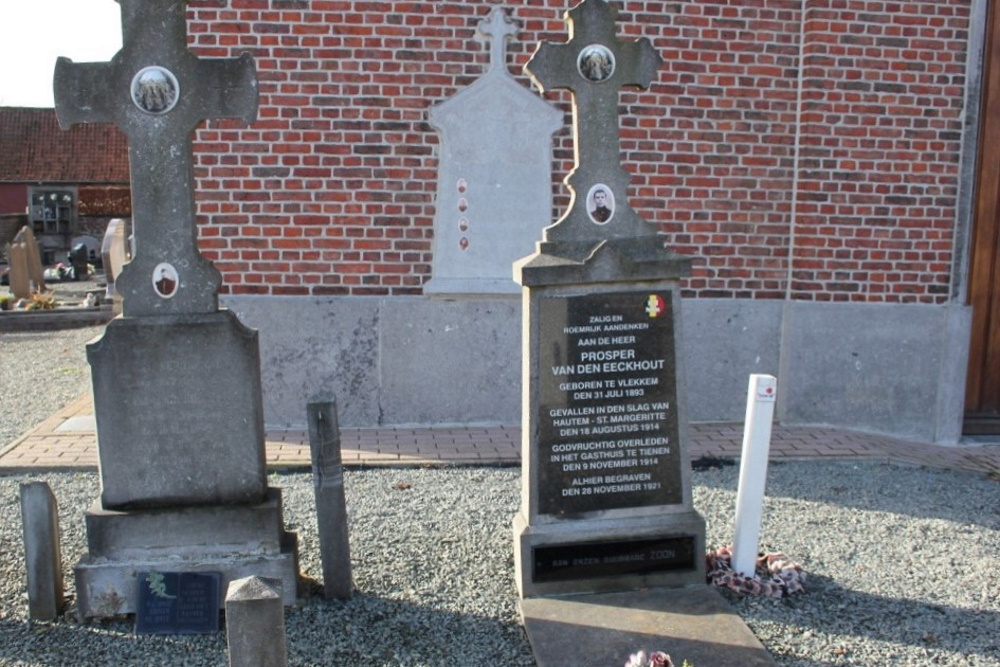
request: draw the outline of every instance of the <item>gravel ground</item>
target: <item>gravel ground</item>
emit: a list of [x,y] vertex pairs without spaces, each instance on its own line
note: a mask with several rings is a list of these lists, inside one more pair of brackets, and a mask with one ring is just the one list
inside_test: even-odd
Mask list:
[[103,327],[83,328],[49,332],[0,332],[0,440],[0,449],[89,389],[90,385],[89,367],[86,361],[85,344],[103,331]]
[[[786,552],[808,571],[807,593],[785,599],[731,598],[735,608],[781,665],[819,667],[830,665],[1000,665],[1000,582],[995,573],[1000,544],[1000,484],[982,475],[862,463],[801,462],[771,464],[761,548]],[[510,521],[517,507],[520,472],[509,468],[353,470],[345,474],[357,596],[349,604],[313,598],[285,612],[290,665],[533,665],[531,654],[517,619]],[[225,635],[185,637],[135,637],[129,623],[27,623],[18,488],[28,477],[0,477],[0,529],[4,553],[0,563],[0,664],[27,665],[117,664],[226,665]],[[0,334],[0,391],[5,398],[5,419],[1,431],[7,441],[85,389],[87,377],[79,348],[96,330],[79,330],[46,334]],[[82,513],[98,493],[97,475],[55,473],[45,476],[59,499],[67,589],[72,594],[71,565],[85,549]],[[695,504],[707,519],[710,548],[730,543],[738,470],[733,466],[693,474]],[[272,476],[272,484],[284,488],[286,522],[299,533],[302,572],[318,578],[320,568],[309,475]],[[43,387],[23,395],[22,384]]]

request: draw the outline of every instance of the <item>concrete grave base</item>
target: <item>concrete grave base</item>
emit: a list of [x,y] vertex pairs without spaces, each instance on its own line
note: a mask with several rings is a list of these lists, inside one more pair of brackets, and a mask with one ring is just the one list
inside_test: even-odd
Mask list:
[[768,667],[776,664],[759,641],[717,591],[704,585],[676,589],[657,589],[607,594],[528,599],[519,601],[522,621],[539,667],[560,667],[564,665],[622,665],[638,650],[667,652],[678,667],[686,660],[696,667]]
[[[138,597],[137,576],[139,572],[221,572],[223,590],[231,581],[250,576],[281,580],[284,605],[295,604],[297,597],[298,571],[297,535],[283,530],[280,490],[271,488],[262,504],[250,505],[207,506],[129,511],[108,511],[97,505],[86,514],[88,551],[74,567],[79,618],[101,618],[135,613]],[[225,601],[220,599],[220,610]]]
[[[681,587],[703,583],[705,579],[705,525],[703,517],[694,510],[671,513],[600,520],[579,520],[557,523],[543,523],[529,526],[523,514],[516,515],[513,522],[515,549],[515,578],[521,598],[551,595],[570,595],[592,593],[602,593],[652,587]],[[536,577],[535,551],[540,548],[578,545],[580,554],[585,551],[585,545],[608,543],[626,543],[633,541],[679,537],[691,540],[693,555],[690,567],[637,574],[622,574],[587,577],[568,577],[563,580],[538,581]]]

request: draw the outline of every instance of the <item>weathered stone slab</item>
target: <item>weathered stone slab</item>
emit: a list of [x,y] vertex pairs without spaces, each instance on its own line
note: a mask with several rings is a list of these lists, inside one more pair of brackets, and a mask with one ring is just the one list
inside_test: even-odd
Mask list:
[[24,299],[30,297],[32,290],[27,267],[27,252],[23,243],[7,244],[5,253],[9,262],[9,283],[11,294],[18,299]]
[[491,62],[486,74],[453,97],[429,110],[428,119],[441,135],[432,278],[425,286],[425,293],[516,293],[520,290],[511,278],[510,263],[530,252],[536,235],[550,220],[552,208],[551,174],[552,156],[552,134],[562,126],[562,113],[517,82],[506,69],[506,40],[518,32],[515,22],[507,18],[503,9],[497,7],[479,25],[479,33],[491,42]]
[[324,597],[348,600],[353,596],[353,584],[349,542],[348,519],[340,447],[340,435],[335,401],[315,401],[308,405],[309,436],[316,508],[316,516],[322,564]]
[[[136,613],[138,602],[138,572],[219,572],[221,577],[221,586],[225,587],[231,581],[253,575],[277,579],[282,582],[282,600],[285,605],[296,604],[298,576],[297,539],[295,533],[282,534],[281,550],[275,554],[269,551],[240,550],[220,554],[217,549],[201,549],[194,547],[179,549],[177,554],[151,553],[143,556],[133,555],[123,558],[110,558],[85,554],[74,566],[77,600],[77,612],[80,618],[104,618]],[[230,521],[239,521],[241,517],[239,509],[235,508]],[[221,522],[213,524],[222,531],[226,519],[223,515]],[[179,537],[176,541],[196,541]],[[220,595],[220,609],[223,603]]]
[[48,484],[39,480],[21,485],[20,492],[29,610],[29,618],[37,620],[52,620],[58,616],[64,603],[64,589],[57,501]]
[[269,488],[264,502],[248,505],[212,505],[125,512],[104,509],[96,502],[85,515],[88,551],[92,558],[120,559],[153,557],[188,556],[192,554],[215,556],[235,553],[272,555],[280,553],[286,535],[282,522],[281,489]]
[[661,589],[597,595],[582,595],[558,598],[538,598],[519,601],[522,618],[538,667],[561,667],[565,665],[622,665],[638,650],[667,652],[678,667],[685,659],[696,667],[769,667],[776,664],[764,647],[718,592],[704,585],[678,589]]
[[32,290],[36,292],[41,292],[46,290],[44,278],[44,268],[42,262],[40,250],[31,227],[25,226],[17,234],[14,241],[15,244],[21,243],[25,249],[28,272],[28,276],[32,286]]
[[110,322],[103,336],[87,346],[91,366],[104,508],[110,509],[261,502],[266,485],[263,420],[257,336],[226,310],[214,314],[155,318],[118,318]]

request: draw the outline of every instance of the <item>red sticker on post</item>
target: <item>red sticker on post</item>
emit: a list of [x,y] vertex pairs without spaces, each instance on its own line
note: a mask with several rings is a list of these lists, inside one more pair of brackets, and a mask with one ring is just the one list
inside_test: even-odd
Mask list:
[[763,378],[758,381],[756,389],[756,398],[758,401],[773,402],[776,400],[776,387],[774,378]]

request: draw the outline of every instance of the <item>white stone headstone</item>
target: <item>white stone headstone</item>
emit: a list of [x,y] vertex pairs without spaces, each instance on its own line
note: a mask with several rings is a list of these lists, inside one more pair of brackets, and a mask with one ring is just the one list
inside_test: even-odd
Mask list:
[[425,287],[426,293],[519,293],[520,288],[512,279],[511,264],[532,251],[540,230],[550,222],[552,211],[552,134],[562,127],[563,114],[516,81],[506,68],[506,40],[516,33],[516,25],[499,6],[479,26],[479,32],[491,42],[491,63],[486,74],[448,100],[430,109],[429,122],[440,132],[441,140],[432,277]]
[[128,247],[125,230],[125,221],[121,219],[112,219],[109,223],[104,236],[101,248],[101,252],[107,284],[107,297],[120,303],[120,296],[115,287],[115,281],[120,274],[124,265],[128,262],[129,258],[127,251]]

